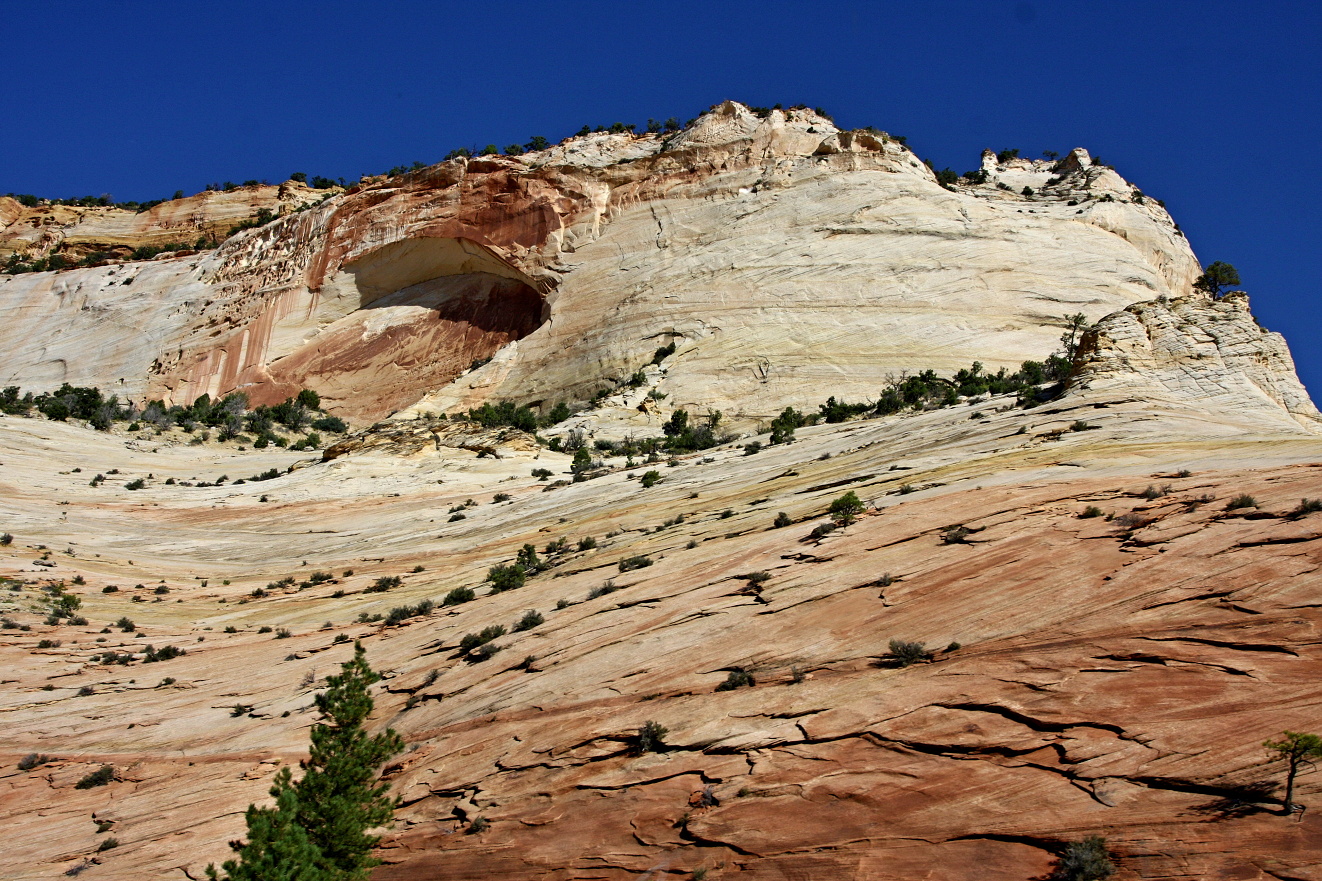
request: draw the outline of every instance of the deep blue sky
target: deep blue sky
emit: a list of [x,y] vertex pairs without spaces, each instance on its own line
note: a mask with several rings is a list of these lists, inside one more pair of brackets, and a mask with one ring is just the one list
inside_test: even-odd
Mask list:
[[538,133],[557,141],[582,126],[692,116],[721,99],[822,106],[845,127],[872,125],[907,137],[920,155],[962,171],[976,166],[981,149],[1019,147],[1027,154],[1085,146],[1150,195],[1164,199],[1204,263],[1222,259],[1237,266],[1262,324],[1287,335],[1304,382],[1322,399],[1322,315],[1315,306],[1322,225],[1316,151],[1322,140],[1322,4],[1311,2],[1131,2],[1123,0],[940,2],[573,2],[250,2],[0,0],[6,57],[5,121],[0,142],[0,190],[62,196],[111,193],[118,200],[160,198],[225,180],[284,179],[293,171],[352,178],[416,160],[432,163],[456,146],[519,143]]

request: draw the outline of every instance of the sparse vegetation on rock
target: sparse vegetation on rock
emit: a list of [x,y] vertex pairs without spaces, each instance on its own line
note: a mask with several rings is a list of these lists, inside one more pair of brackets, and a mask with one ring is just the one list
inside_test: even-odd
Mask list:
[[669,732],[667,728],[654,720],[649,720],[642,725],[637,734],[637,747],[639,752],[662,752],[665,748],[664,739]]
[[1314,759],[1322,759],[1322,737],[1312,734],[1294,732],[1286,730],[1280,740],[1267,740],[1263,746],[1273,754],[1273,758],[1286,762],[1286,788],[1282,803],[1284,813],[1289,814],[1295,812],[1294,794],[1296,778],[1301,771],[1315,769]]
[[1111,876],[1116,870],[1107,853],[1105,839],[1099,836],[1091,836],[1078,842],[1072,842],[1067,845],[1050,876],[1051,881],[1103,881]]
[[839,526],[843,527],[852,524],[865,509],[863,504],[854,491],[849,491],[832,502],[828,512],[834,522]]
[[931,659],[931,653],[926,650],[925,644],[921,642],[905,641],[897,639],[892,639],[889,644],[890,656],[896,660],[900,666],[904,667],[919,662]]
[[327,678],[327,689],[314,698],[321,719],[312,728],[310,757],[301,763],[302,777],[295,782],[288,766],[280,770],[270,791],[276,805],[263,808],[250,806],[246,815],[248,840],[232,843],[238,858],[225,862],[219,871],[209,866],[208,878],[235,881],[269,881],[276,878],[304,881],[362,878],[378,861],[371,853],[379,838],[369,831],[389,824],[398,799],[389,796],[389,784],[377,780],[379,765],[403,749],[403,740],[392,730],[369,735],[363,726],[375,705],[368,688],[381,677],[367,665],[364,648],[358,642],[353,658],[343,664],[340,673]]

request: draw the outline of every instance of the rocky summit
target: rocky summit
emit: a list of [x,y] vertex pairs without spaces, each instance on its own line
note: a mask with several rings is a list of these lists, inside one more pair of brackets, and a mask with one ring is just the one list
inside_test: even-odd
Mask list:
[[399,731],[406,748],[379,770],[400,803],[376,850],[375,879],[1003,879],[1105,877],[1068,872],[1088,840],[1118,879],[1322,879],[1322,777],[1303,764],[1287,805],[1285,762],[1263,742],[1322,730],[1322,418],[1297,378],[1285,339],[1257,325],[1246,293],[1214,286],[1166,208],[1080,148],[1049,161],[988,152],[968,174],[935,171],[885,131],[839,129],[821,112],[724,103],[673,131],[587,133],[519,155],[480,155],[319,191],[297,181],[182,197],[142,210],[0,201],[0,410],[0,665],[2,878],[199,879],[246,835],[244,810],[306,756],[317,696],[360,640],[381,675],[369,729]]

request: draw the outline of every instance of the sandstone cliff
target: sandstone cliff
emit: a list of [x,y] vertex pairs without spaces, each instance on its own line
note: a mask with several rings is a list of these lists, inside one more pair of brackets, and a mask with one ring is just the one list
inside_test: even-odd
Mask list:
[[1201,297],[1136,304],[1102,319],[1083,339],[1080,348],[1080,364],[1072,384],[1075,390],[1138,402],[1153,408],[1176,408],[1203,416],[1224,426],[1239,425],[1265,431],[1294,429],[1298,424],[1315,431],[1322,428],[1322,417],[1297,378],[1284,338],[1260,327],[1251,315],[1247,296],[1238,291],[1214,302]]
[[[1187,295],[1199,264],[1163,209],[1078,150],[1059,165],[1021,160],[991,166],[987,183],[944,189],[910,151],[880,132],[843,132],[809,110],[772,111],[765,119],[730,101],[675,135],[593,134],[527,156],[462,159],[361,187],[237,237],[213,252],[163,262],[0,279],[1,342],[14,353],[0,381],[28,386],[120,380],[123,393],[181,400],[243,388],[257,402],[282,398],[290,387],[311,386],[343,414],[374,419],[422,400],[420,411],[448,410],[502,397],[548,406],[557,400],[582,401],[637,369],[662,344],[679,346],[655,389],[675,406],[710,405],[750,424],[784,406],[820,400],[823,390],[851,399],[872,396],[887,376],[909,369],[953,370],[977,359],[994,368],[1045,356],[1055,346],[1063,314],[1083,311],[1091,320],[1137,301]],[[146,327],[142,336],[98,338],[99,327]]]
[[250,220],[265,210],[277,215],[292,211],[329,195],[292,180],[278,186],[265,185],[247,186],[228,191],[206,191],[193,196],[167,201],[139,213],[113,207],[89,207],[65,205],[42,205],[26,208],[10,197],[0,197],[0,260],[16,254],[26,259],[44,257],[56,251],[72,261],[94,254],[126,258],[135,248],[179,243],[191,248],[199,239],[223,240],[232,227]]
[[[68,381],[177,400],[242,387],[262,402],[310,385],[348,415],[389,418],[315,455],[169,433],[102,431],[32,417],[0,421],[0,667],[0,818],[9,832],[1,877],[199,878],[244,831],[243,809],[264,800],[274,774],[305,757],[314,695],[360,639],[383,676],[372,725],[398,728],[409,747],[383,770],[401,801],[375,879],[908,879],[1040,879],[1069,842],[1101,834],[1123,881],[1322,879],[1322,774],[1300,777],[1301,817],[1279,814],[1282,774],[1261,745],[1284,730],[1321,732],[1322,420],[1295,376],[1283,338],[1256,326],[1242,293],[1214,301],[1190,290],[1199,265],[1164,210],[1079,149],[1057,164],[984,155],[985,182],[946,187],[902,145],[878,131],[843,132],[806,109],[760,115],[728,102],[673,136],[593,134],[526,156],[462,160],[357,187],[194,255],[0,279],[0,382],[41,388]],[[799,430],[792,444],[727,444],[649,464],[611,456],[585,474],[527,434],[433,415],[501,397],[535,404],[586,396],[641,367],[666,342],[677,349],[568,427],[605,434],[655,429],[675,406],[724,409],[743,433],[782,405],[873,397],[887,375],[906,369],[1012,365],[1055,348],[1063,314],[1081,311],[1093,322],[1060,395],[1028,407],[1010,394]],[[487,574],[531,543],[544,561],[519,589],[495,591]],[[859,521],[830,531],[826,510],[846,490],[865,503]],[[46,617],[58,590],[78,596],[84,622]],[[464,635],[504,627],[485,658],[461,651]],[[643,751],[638,732],[649,721],[668,729],[659,750]],[[923,643],[915,663],[904,665],[891,640]],[[163,663],[147,659],[146,645],[185,650]],[[99,767],[114,771],[104,786],[77,786]]]

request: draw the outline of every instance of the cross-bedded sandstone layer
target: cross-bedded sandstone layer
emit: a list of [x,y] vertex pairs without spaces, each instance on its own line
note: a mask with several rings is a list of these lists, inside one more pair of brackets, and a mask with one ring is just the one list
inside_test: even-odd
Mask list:
[[[198,877],[243,830],[243,810],[305,752],[315,692],[360,638],[383,673],[374,724],[396,726],[410,747],[383,771],[403,801],[376,878],[913,878],[1040,878],[1067,841],[1103,834],[1124,878],[1322,879],[1318,815],[1279,816],[1280,773],[1260,745],[1283,730],[1322,731],[1318,685],[1322,525],[1319,420],[1280,337],[1257,326],[1241,293],[1215,301],[1189,291],[1199,266],[1164,210],[1080,149],[1058,164],[983,156],[987,182],[944,189],[904,146],[877,131],[843,132],[806,109],[759,115],[728,102],[674,136],[589,135],[525,157],[477,157],[361,185],[199,254],[0,280],[5,382],[45,388],[67,381],[177,401],[242,388],[259,404],[309,386],[355,420],[399,413],[315,456],[0,417],[0,597],[0,723],[0,815],[10,833],[0,875],[23,880],[82,870],[90,878]],[[1011,396],[799,430],[795,442],[761,449],[730,444],[647,464],[614,458],[571,483],[570,460],[525,434],[436,415],[502,397],[541,406],[588,397],[638,369],[666,342],[676,350],[555,431],[593,441],[656,434],[675,407],[720,409],[745,434],[784,406],[873,398],[888,375],[907,369],[1016,366],[1055,347],[1063,314],[1082,311],[1092,320],[1060,396],[1027,409]],[[497,593],[485,576],[531,543],[546,563],[522,587]],[[848,490],[867,503],[859,522],[826,533],[826,508]],[[56,584],[80,597],[86,623],[45,623]],[[460,651],[464,635],[504,626],[486,659]],[[662,750],[641,752],[637,733],[650,720],[668,729]],[[890,640],[923,642],[927,657],[901,667]],[[76,786],[102,765],[114,770],[105,786]],[[1320,778],[1302,777],[1299,800],[1316,800]],[[149,662],[147,645],[185,653]],[[737,670],[750,680],[717,690]]]
[[[232,238],[218,249],[168,260],[0,278],[0,342],[9,352],[0,381],[36,388],[114,380],[121,394],[185,401],[241,389],[257,403],[280,398],[293,384],[311,387],[342,414],[373,420],[415,403],[420,411],[453,410],[500,398],[539,403],[584,401],[646,363],[659,345],[678,345],[663,389],[675,406],[712,406],[748,426],[790,404],[805,404],[826,384],[844,398],[873,396],[889,375],[930,368],[948,373],[977,359],[993,369],[1043,357],[1056,346],[1064,314],[1082,311],[1092,320],[1153,296],[1183,297],[1200,268],[1165,209],[1079,149],[1060,162],[984,159],[987,182],[943,188],[912,151],[878,131],[843,132],[810,110],[773,111],[765,118],[729,101],[675,135],[592,134],[527,156],[460,159],[389,179],[374,179]],[[458,314],[415,298],[410,309],[368,312],[372,299],[387,295],[406,298],[421,284],[460,286],[469,294]],[[365,266],[405,265],[388,290],[359,288]],[[482,287],[487,274],[518,281],[514,295]],[[150,211],[173,217],[169,202]]]
[[[1216,427],[1217,414],[1120,401],[1104,389],[1079,389],[1055,403],[1025,412],[1010,399],[799,431],[799,440],[749,456],[733,446],[680,457],[649,490],[636,480],[644,465],[549,489],[532,468],[567,477],[569,457],[446,423],[391,423],[332,458],[256,484],[188,488],[165,480],[241,475],[291,463],[298,454],[151,446],[44,420],[0,419],[5,527],[17,537],[0,555],[4,572],[29,582],[4,595],[7,616],[32,628],[0,630],[7,735],[0,805],[13,844],[0,859],[6,877],[44,878],[96,858],[87,878],[196,877],[242,830],[242,808],[261,797],[278,767],[304,754],[312,693],[360,637],[385,675],[374,724],[396,726],[411,746],[385,773],[404,800],[376,878],[627,878],[707,869],[709,878],[1039,877],[1066,841],[1104,834],[1125,878],[1316,878],[1322,865],[1315,812],[1294,820],[1274,813],[1281,777],[1260,746],[1270,735],[1318,728],[1320,513],[1296,515],[1301,498],[1322,498],[1317,436],[1297,422]],[[42,624],[40,584],[78,574],[87,626]],[[491,594],[483,578],[528,542],[555,563],[517,590]],[[475,588],[477,599],[388,626],[355,620],[460,588]],[[851,489],[869,505],[858,523],[813,539],[829,501]],[[491,659],[468,664],[457,650],[462,636],[495,624],[509,628]],[[890,657],[890,639],[924,642],[932,659],[902,668]],[[663,752],[638,754],[634,738],[647,720],[669,728]],[[151,665],[140,661],[143,644],[182,646],[187,655]],[[113,783],[82,791],[73,784],[104,763],[116,768]],[[733,669],[749,671],[755,685],[717,692]],[[29,751],[56,757],[28,773],[13,767]],[[91,661],[107,651],[136,653],[129,665]],[[1319,779],[1302,777],[1301,801],[1315,800]],[[403,583],[381,594],[366,589],[390,574]],[[120,474],[96,489],[86,476],[113,468]],[[620,562],[640,555],[653,564],[621,573]],[[512,631],[529,608],[545,623]],[[127,614],[143,637],[112,626]],[[122,486],[150,472],[146,491]],[[108,833],[120,847],[95,853]],[[1229,507],[1247,493],[1257,507]],[[543,552],[563,536],[567,552]]]

